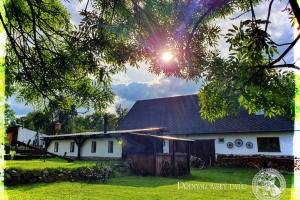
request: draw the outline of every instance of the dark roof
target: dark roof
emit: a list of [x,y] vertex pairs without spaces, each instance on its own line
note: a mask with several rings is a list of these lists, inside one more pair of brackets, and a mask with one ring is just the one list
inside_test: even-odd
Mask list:
[[201,118],[199,111],[199,104],[197,95],[188,95],[186,96],[181,96],[137,101],[133,106],[127,115],[120,123],[118,127],[119,130],[133,129],[137,129],[151,127],[166,127],[168,131],[168,134],[184,134],[215,133],[260,132],[285,131],[294,131],[294,121],[284,117],[266,118],[262,115],[249,115],[246,111],[242,110],[235,116],[229,116],[211,123]]

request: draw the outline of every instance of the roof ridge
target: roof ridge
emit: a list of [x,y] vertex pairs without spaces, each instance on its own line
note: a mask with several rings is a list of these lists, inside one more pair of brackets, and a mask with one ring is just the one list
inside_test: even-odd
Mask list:
[[164,97],[160,97],[156,98],[146,99],[136,100],[136,102],[146,101],[157,100],[165,99],[176,98],[184,97],[193,96],[197,96],[197,93],[193,94],[181,95],[174,96]]

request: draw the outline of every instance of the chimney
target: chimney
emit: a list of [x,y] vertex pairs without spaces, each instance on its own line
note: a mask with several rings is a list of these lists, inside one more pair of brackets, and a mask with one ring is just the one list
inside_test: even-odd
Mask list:
[[106,133],[107,133],[108,127],[108,118],[107,114],[104,114],[103,123],[103,132]]
[[55,135],[58,135],[59,131],[60,133],[61,127],[61,123],[57,122],[54,124],[54,129]]

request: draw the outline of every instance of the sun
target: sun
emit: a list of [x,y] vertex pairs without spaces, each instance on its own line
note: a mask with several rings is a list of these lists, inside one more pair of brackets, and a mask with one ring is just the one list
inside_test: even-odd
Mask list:
[[167,62],[171,61],[172,60],[174,56],[173,55],[170,51],[166,51],[162,53],[161,57],[162,61]]

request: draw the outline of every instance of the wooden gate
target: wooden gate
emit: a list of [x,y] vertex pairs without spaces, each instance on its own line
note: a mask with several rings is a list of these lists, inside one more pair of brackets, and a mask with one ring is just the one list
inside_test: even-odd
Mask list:
[[215,162],[215,145],[214,140],[197,140],[192,143],[191,154],[193,156],[199,157],[200,158],[204,161],[206,166],[214,166]]

